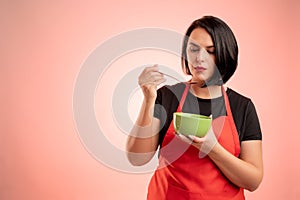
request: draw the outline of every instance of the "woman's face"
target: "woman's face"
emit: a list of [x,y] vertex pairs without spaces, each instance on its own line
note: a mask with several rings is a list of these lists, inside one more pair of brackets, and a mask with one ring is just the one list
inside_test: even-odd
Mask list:
[[187,51],[187,57],[189,65],[189,69],[192,75],[192,81],[207,81],[211,78],[214,73],[216,67],[215,66],[215,49],[214,44],[211,37],[205,29],[201,28],[197,28],[192,31],[192,32],[189,38],[186,51]]

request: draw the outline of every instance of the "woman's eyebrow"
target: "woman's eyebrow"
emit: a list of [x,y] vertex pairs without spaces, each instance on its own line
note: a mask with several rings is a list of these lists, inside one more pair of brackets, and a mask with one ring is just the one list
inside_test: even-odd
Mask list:
[[201,46],[197,44],[192,42],[189,42],[189,44],[197,47],[199,47]]
[[211,46],[206,46],[206,48],[214,48],[216,46],[213,45],[209,45]]

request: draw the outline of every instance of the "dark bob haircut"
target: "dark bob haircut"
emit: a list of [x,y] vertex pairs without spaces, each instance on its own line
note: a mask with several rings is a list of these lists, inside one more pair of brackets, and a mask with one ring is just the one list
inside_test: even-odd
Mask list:
[[207,82],[213,84],[217,84],[221,81],[221,82],[226,83],[234,73],[237,67],[238,59],[238,46],[234,34],[230,28],[225,22],[218,18],[211,16],[206,16],[194,21],[188,28],[183,42],[182,51],[182,69],[186,74],[191,75],[188,67],[187,52],[187,45],[189,37],[194,29],[198,28],[202,28],[206,30],[211,37],[215,47],[215,51],[216,61],[215,63],[218,70],[215,70],[215,73],[211,79]]

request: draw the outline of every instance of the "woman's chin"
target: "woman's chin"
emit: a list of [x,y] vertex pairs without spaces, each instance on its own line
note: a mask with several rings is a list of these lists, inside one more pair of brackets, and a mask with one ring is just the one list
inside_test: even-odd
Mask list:
[[192,79],[192,81],[199,82],[204,82],[209,79],[206,79],[203,75],[199,74],[193,74]]

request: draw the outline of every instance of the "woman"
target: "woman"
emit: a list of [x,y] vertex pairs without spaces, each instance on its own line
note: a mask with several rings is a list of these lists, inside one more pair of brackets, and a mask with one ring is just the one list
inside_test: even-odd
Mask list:
[[[151,200],[166,199],[210,199],[214,200],[221,199],[244,199],[244,189],[253,191],[257,189],[262,180],[263,174],[262,147],[262,136],[258,119],[254,105],[250,99],[239,94],[230,88],[226,88],[223,84],[227,82],[234,73],[237,66],[238,49],[236,40],[230,28],[221,20],[212,16],[206,16],[193,22],[187,30],[182,49],[182,65],[184,72],[192,77],[190,82],[177,84],[172,86],[165,86],[157,90],[157,86],[166,80],[156,65],[145,68],[139,77],[139,83],[144,95],[142,106],[135,125],[132,130],[127,142],[128,158],[133,165],[142,165],[149,162],[159,147],[159,166],[152,178],[149,185],[147,198]],[[212,127],[204,138],[193,136],[185,137],[175,133],[172,122],[175,111],[212,116],[213,120]]]

